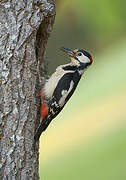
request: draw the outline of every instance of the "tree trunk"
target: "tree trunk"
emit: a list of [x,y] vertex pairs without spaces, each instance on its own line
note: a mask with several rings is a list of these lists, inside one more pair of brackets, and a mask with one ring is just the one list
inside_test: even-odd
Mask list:
[[0,3],[0,180],[20,180],[39,179],[38,170],[38,152],[39,146],[37,143],[37,148],[33,149],[34,132],[39,122],[40,96],[39,98],[40,84],[42,79],[41,77],[45,74],[43,63],[44,65],[44,54],[47,41],[49,35],[52,29],[53,24],[55,15],[55,8],[53,0],[31,0],[1,0]]

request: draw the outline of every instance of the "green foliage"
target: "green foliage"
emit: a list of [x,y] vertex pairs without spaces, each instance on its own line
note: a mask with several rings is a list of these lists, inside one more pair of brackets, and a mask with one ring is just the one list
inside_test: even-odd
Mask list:
[[90,30],[90,34],[93,30],[93,33],[96,35],[104,36],[104,35],[109,37],[114,34],[118,34],[119,36],[119,33],[125,32],[126,25],[125,22],[126,15],[125,11],[126,1],[114,0],[101,0],[103,1],[97,0],[91,0],[85,1],[81,0],[77,1],[76,0],[72,0],[71,3],[74,3],[74,11],[78,17],[78,20],[81,25],[83,24],[84,25],[88,26],[88,30]]

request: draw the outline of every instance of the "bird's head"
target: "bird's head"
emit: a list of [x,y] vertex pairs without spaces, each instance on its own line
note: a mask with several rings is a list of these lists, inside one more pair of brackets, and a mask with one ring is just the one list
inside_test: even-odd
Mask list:
[[86,67],[92,64],[93,60],[91,55],[86,51],[81,49],[82,50],[74,49],[76,50],[71,50],[67,48],[61,47],[61,50],[67,53],[71,59],[71,63],[76,66],[81,66],[85,65],[85,67]]

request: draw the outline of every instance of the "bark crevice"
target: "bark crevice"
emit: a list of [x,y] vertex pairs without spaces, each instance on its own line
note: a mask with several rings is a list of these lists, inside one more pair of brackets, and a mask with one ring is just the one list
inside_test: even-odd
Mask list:
[[[10,1],[1,1],[0,8],[0,179],[17,179],[15,180],[35,179],[35,180],[39,179],[38,172],[38,147],[33,152],[34,135],[35,129],[39,122],[40,116],[39,112],[40,108],[40,99],[39,95],[41,80],[43,80],[42,75],[43,77],[45,73],[44,58],[45,50],[48,38],[52,29],[53,24],[55,15],[55,8],[53,0],[33,0],[29,1],[25,0],[17,1],[19,0],[14,0]],[[38,40],[36,35],[40,34]]]

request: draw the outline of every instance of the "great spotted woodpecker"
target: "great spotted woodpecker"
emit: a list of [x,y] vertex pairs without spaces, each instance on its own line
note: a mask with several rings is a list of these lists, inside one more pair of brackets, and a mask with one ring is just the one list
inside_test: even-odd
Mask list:
[[62,47],[61,50],[62,50],[68,54],[71,60],[70,64],[60,65],[48,80],[43,87],[41,93],[42,104],[41,105],[41,121],[39,126],[37,129],[34,137],[35,141],[38,141],[42,132],[46,130],[46,129],[50,123],[60,112],[63,108],[74,92],[79,82],[82,75],[87,68],[91,65],[93,61],[92,57],[87,51],[83,50],[76,50],[78,49],[73,50],[73,51],[67,48]]

